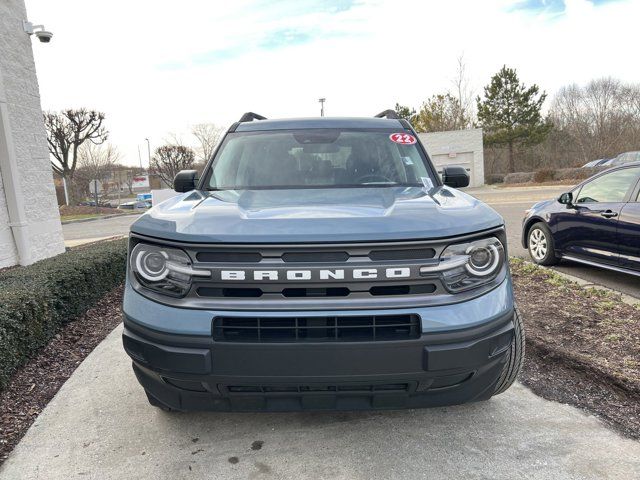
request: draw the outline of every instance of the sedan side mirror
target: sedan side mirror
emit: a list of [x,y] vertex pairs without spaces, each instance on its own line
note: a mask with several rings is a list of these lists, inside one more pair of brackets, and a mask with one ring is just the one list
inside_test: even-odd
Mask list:
[[198,181],[198,172],[195,170],[182,170],[176,174],[173,183],[173,187],[176,192],[181,193],[188,192],[195,189]]
[[561,204],[567,205],[568,209],[569,208],[573,206],[573,196],[572,192],[565,192],[567,193],[563,193],[558,199],[558,202]]
[[444,184],[450,187],[454,188],[458,188],[467,187],[470,182],[470,177],[465,168],[460,166],[446,166],[443,168],[442,179]]

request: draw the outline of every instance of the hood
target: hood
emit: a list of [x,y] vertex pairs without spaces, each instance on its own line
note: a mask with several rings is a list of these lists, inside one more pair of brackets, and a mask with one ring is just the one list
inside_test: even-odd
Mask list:
[[533,204],[528,210],[532,211],[533,210],[537,211],[551,205],[556,203],[558,201],[555,199],[549,199],[551,200],[547,200],[539,201]]
[[435,187],[428,192],[422,187],[388,187],[384,188],[337,188],[262,190],[195,191],[180,195],[158,205],[140,217],[131,227],[131,232],[171,240],[201,243],[312,243],[434,239],[471,233],[503,225],[503,220],[492,208],[463,192],[446,187]]

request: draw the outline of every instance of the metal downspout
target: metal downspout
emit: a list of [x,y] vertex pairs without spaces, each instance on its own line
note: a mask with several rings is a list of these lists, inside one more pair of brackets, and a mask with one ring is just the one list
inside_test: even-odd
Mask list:
[[18,260],[21,265],[28,265],[32,263],[27,217],[24,208],[24,198],[22,192],[20,178],[10,125],[7,101],[2,78],[2,73],[0,70],[0,168],[9,218],[9,225],[12,231],[18,255]]

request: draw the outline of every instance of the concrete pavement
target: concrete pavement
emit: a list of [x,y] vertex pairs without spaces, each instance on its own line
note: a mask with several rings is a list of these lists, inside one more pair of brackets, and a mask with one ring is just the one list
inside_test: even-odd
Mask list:
[[631,479],[640,477],[640,443],[622,438],[595,419],[574,408],[541,399],[519,384],[489,402],[446,408],[381,412],[264,414],[196,413],[168,414],[148,406],[141,388],[137,385],[120,340],[122,326],[118,327],[81,365],[39,417],[0,471],[1,480],[135,479],[242,478],[412,479],[416,478],[441,479]]

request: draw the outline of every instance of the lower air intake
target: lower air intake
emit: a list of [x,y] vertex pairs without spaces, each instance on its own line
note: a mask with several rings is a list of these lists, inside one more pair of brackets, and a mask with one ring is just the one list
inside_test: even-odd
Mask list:
[[417,315],[379,315],[381,316],[276,317],[215,317],[214,322],[213,335],[215,340],[221,342],[353,342],[388,341],[420,338],[420,320]]

